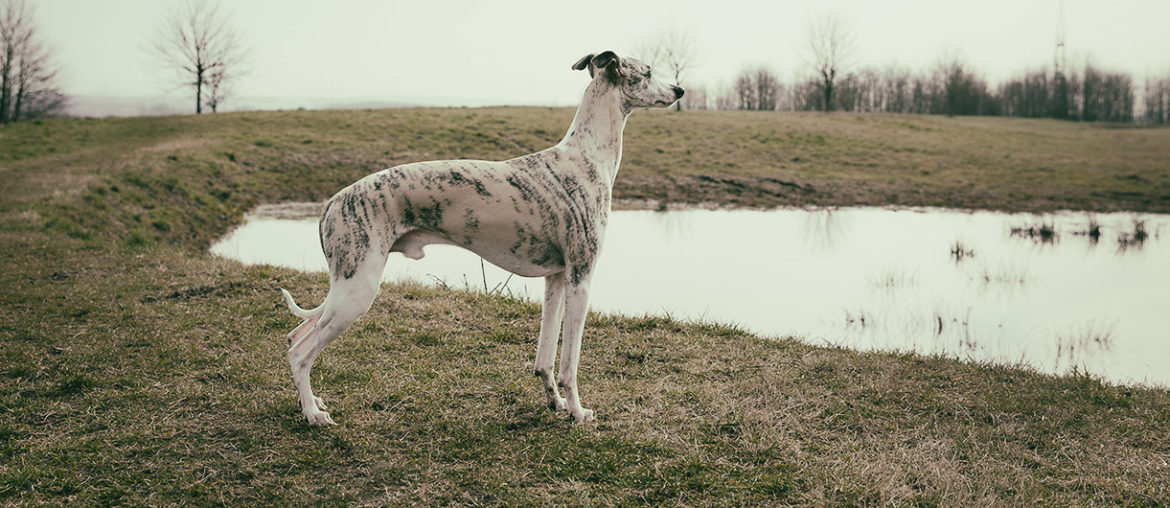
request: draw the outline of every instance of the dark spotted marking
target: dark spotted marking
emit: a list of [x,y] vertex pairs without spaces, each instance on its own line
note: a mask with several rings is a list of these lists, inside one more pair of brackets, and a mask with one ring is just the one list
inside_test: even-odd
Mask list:
[[362,185],[354,184],[337,193],[325,206],[319,225],[319,233],[323,250],[330,267],[331,273],[338,274],[347,280],[356,274],[357,267],[364,261],[370,246],[369,226],[371,222],[369,214],[369,204],[366,193],[362,192]]
[[478,217],[473,209],[468,208],[464,214],[465,224],[465,228],[464,245],[470,245],[474,242],[471,234],[478,232],[480,225]]
[[483,197],[491,197],[491,193],[486,188],[481,180],[469,177],[455,170],[451,170],[447,176],[448,181],[455,186],[469,186],[474,188],[477,194]]
[[443,206],[440,202],[432,198],[432,206],[419,208],[417,214],[417,219],[415,225],[420,228],[436,232],[442,232]]

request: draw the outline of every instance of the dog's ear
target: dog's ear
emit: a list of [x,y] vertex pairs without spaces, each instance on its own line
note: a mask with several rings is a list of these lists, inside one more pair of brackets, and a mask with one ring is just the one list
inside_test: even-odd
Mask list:
[[597,55],[593,56],[590,62],[591,69],[604,69],[606,73],[606,77],[613,83],[617,84],[620,79],[620,58],[612,51],[605,51]]
[[595,76],[596,69],[605,69],[607,77],[611,82],[618,83],[619,75],[618,69],[620,61],[617,55],[611,51],[606,51],[598,55],[588,54],[583,57],[572,66],[572,70],[581,70],[588,69],[591,78]]
[[[572,67],[573,70],[583,70],[589,67],[594,56],[593,54],[587,54],[575,63]],[[591,77],[592,77],[593,71],[591,67],[590,70]]]
[[591,56],[590,63],[596,68],[607,68],[618,63],[619,59],[617,55],[612,51],[605,51],[597,55]]

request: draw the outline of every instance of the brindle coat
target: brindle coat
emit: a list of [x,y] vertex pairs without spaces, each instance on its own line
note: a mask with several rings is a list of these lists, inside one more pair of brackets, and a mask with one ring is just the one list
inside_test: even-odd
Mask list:
[[[602,244],[611,204],[613,183],[620,165],[624,124],[634,108],[667,107],[682,96],[683,89],[654,80],[646,64],[608,52],[585,56],[572,67],[576,70],[588,69],[592,78],[567,134],[560,143],[546,150],[500,162],[469,160],[434,161],[405,164],[374,173],[341,190],[325,204],[319,226],[320,241],[330,269],[330,292],[319,308],[302,310],[285,290],[281,290],[291,310],[305,321],[288,335],[290,346],[288,355],[304,416],[313,425],[334,425],[321,399],[312,394],[309,373],[318,353],[369,308],[377,294],[388,254],[398,251],[413,259],[422,258],[425,244],[452,244],[468,249],[492,263],[521,276],[546,278],[546,288],[535,369],[545,388],[549,406],[555,410],[567,409],[577,423],[593,420],[593,411],[581,407],[576,378],[581,340],[587,308],[590,278]],[[562,357],[557,382],[553,383],[552,366],[563,317]],[[564,399],[558,394],[557,384],[566,390]]]

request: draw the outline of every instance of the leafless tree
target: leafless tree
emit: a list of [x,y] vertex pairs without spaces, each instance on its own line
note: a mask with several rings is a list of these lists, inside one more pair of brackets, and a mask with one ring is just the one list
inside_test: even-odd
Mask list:
[[737,109],[744,110],[753,110],[757,109],[756,89],[751,71],[745,69],[737,77],[733,86],[736,99]]
[[756,90],[757,110],[775,111],[779,106],[781,96],[783,92],[783,86],[778,78],[774,73],[764,66],[759,66],[754,73],[754,83]]
[[832,111],[834,106],[833,99],[834,85],[837,78],[848,64],[856,48],[854,35],[849,31],[841,17],[835,14],[826,14],[819,18],[810,20],[808,31],[808,57],[819,78],[818,84],[824,97],[824,111]]
[[1079,80],[1080,89],[1081,119],[1085,121],[1127,122],[1133,121],[1135,101],[1134,89],[1131,76],[1127,73],[1106,71],[1087,63]]
[[196,114],[201,114],[205,104],[214,112],[226,97],[232,82],[244,73],[245,55],[239,36],[217,4],[207,0],[185,0],[170,13],[152,41],[152,49],[157,62],[163,67],[177,73],[180,85],[193,88],[195,92]]
[[24,119],[54,114],[63,110],[65,99],[54,83],[57,72],[51,66],[51,52],[38,38],[32,14],[23,0],[0,0],[0,125]]
[[732,109],[774,111],[780,108],[783,96],[784,87],[779,78],[765,66],[761,65],[753,68],[744,68],[737,76],[733,85],[729,102],[733,104]]
[[1170,72],[1169,74],[1159,77],[1147,76],[1144,92],[1145,112],[1145,121],[1150,124],[1163,125],[1170,123]]
[[1000,115],[1000,101],[989,92],[986,82],[977,74],[961,54],[947,51],[942,54],[934,70],[935,82],[941,83],[937,99],[939,109],[933,110],[931,113],[951,115]]
[[721,83],[715,88],[714,105],[715,109],[721,111],[738,110],[738,100],[734,86],[725,83]]
[[[674,83],[687,88],[685,83],[688,73],[698,64],[698,56],[693,32],[677,27],[673,27],[644,40],[639,46],[638,53],[656,70],[668,72],[673,77]],[[676,110],[681,111],[682,105],[681,101],[676,104]]]
[[883,112],[902,113],[909,112],[911,100],[910,96],[911,72],[906,68],[892,64],[887,66],[881,71]]
[[692,110],[704,110],[711,109],[710,96],[707,86],[688,85],[684,96],[681,100],[685,108]]

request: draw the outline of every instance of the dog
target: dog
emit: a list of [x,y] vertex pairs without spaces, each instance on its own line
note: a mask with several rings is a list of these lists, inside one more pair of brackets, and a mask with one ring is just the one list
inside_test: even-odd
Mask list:
[[[330,289],[322,304],[311,310],[301,309],[283,287],[281,293],[292,314],[305,320],[287,335],[289,342],[288,358],[304,417],[313,426],[336,425],[321,398],[312,393],[309,372],[320,351],[370,308],[379,290],[388,255],[395,251],[415,260],[422,258],[425,245],[444,244],[460,246],[519,276],[544,278],[546,284],[534,373],[541,380],[550,410],[567,410],[576,424],[593,421],[593,411],[582,406],[577,384],[577,373],[592,273],[603,242],[622,153],[622,135],[628,117],[634,109],[670,106],[684,95],[684,89],[655,78],[649,66],[633,58],[619,58],[613,51],[587,55],[572,65],[573,70],[588,70],[591,80],[565,137],[552,148],[500,162],[469,160],[434,161],[405,164],[371,174],[346,187],[325,203],[319,224],[320,242],[329,267]],[[561,359],[556,383],[551,375],[558,339],[562,334]]]

